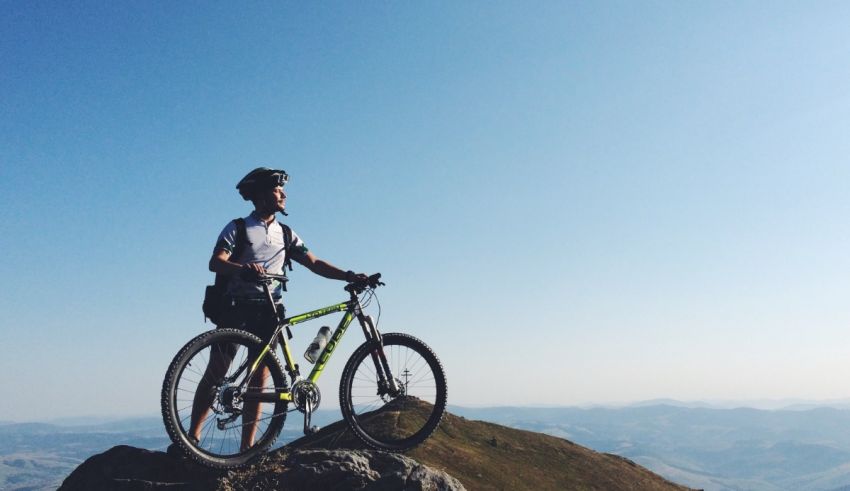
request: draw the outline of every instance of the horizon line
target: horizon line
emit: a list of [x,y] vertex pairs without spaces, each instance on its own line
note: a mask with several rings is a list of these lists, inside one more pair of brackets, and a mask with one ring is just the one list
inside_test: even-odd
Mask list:
[[[447,407],[476,410],[487,409],[506,409],[510,408],[523,409],[621,409],[660,406],[672,406],[687,409],[702,409],[723,410],[746,409],[765,411],[802,411],[826,408],[841,410],[850,410],[850,398],[838,399],[810,399],[786,398],[681,400],[672,398],[655,398],[628,402],[618,402],[598,403],[594,402],[570,404],[555,404],[535,403],[502,405],[461,403],[457,404],[448,404]],[[0,426],[10,424],[50,424],[60,426],[85,426],[88,419],[92,425],[139,419],[158,418],[162,416],[155,413],[136,413],[134,414],[118,414],[100,415],[92,414],[52,417],[41,419],[0,419]],[[338,407],[320,408],[319,411],[339,411]]]

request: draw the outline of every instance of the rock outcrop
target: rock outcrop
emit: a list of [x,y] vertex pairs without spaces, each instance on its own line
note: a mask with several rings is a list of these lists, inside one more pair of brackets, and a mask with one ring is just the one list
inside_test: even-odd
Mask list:
[[442,471],[433,469],[405,456],[361,450],[313,450],[309,449],[274,452],[248,468],[228,472],[217,471],[198,465],[184,458],[127,446],[119,446],[89,458],[65,479],[60,489],[64,491],[88,490],[207,490],[230,491],[249,490],[336,491],[362,490],[366,491],[431,490],[461,491],[465,489],[459,481]]
[[92,456],[77,467],[64,481],[59,489],[64,490],[113,490],[117,491],[155,489],[192,490],[215,489],[222,474],[210,469],[192,463],[186,459],[173,457],[163,452],[152,451],[123,445],[114,447],[106,452]]
[[268,458],[260,468],[252,469],[233,475],[222,480],[222,489],[286,489],[310,491],[344,491],[353,490],[386,491],[411,490],[419,491],[434,490],[458,491],[466,489],[459,481],[442,471],[432,469],[406,456],[361,450],[296,450],[291,453],[277,456],[279,464],[274,463],[275,457]]

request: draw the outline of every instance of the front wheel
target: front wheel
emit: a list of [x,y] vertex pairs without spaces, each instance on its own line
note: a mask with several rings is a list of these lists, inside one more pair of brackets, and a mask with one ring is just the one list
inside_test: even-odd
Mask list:
[[285,392],[287,388],[286,378],[273,351],[266,353],[254,376],[246,385],[242,383],[251,367],[265,346],[255,335],[236,329],[217,329],[199,335],[184,346],[173,360],[167,371],[163,384],[161,396],[162,413],[166,429],[173,442],[194,459],[206,465],[219,468],[239,467],[261,454],[272,445],[284,425],[288,402],[277,398],[276,402],[259,402],[259,397]]
[[[340,388],[340,404],[343,416],[354,433],[368,446],[383,451],[400,452],[415,447],[429,437],[437,427],[444,414],[447,396],[447,383],[441,363],[431,349],[419,339],[405,334],[391,333],[382,336],[382,344],[375,341],[369,341],[360,346],[349,359],[343,371]],[[385,356],[386,364],[380,358]]]

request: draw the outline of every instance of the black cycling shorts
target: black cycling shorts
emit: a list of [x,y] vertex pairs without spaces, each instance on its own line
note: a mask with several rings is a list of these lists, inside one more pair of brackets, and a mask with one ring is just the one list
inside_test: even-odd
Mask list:
[[[254,334],[264,341],[269,339],[277,326],[277,320],[270,306],[267,302],[247,302],[241,303],[237,302],[224,317],[223,321],[217,326],[220,328],[232,328],[239,329]],[[278,311],[283,315],[284,309],[283,304],[277,304]]]

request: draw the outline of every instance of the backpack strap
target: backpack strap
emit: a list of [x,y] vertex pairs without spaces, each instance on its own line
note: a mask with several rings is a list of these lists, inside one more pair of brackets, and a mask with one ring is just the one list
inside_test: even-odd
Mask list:
[[236,227],[236,232],[234,250],[232,254],[232,257],[238,258],[247,247],[252,246],[247,237],[247,232],[246,223],[244,218],[236,218],[234,220]]
[[284,250],[285,255],[284,266],[284,274],[287,267],[292,272],[291,254],[289,249],[290,249],[292,242],[292,231],[290,227],[283,223],[278,221],[281,227],[283,232]]
[[[290,227],[279,221],[278,222],[282,229],[284,245],[284,263],[282,269],[283,274],[285,277],[287,268],[292,271],[290,248],[292,240],[292,231]],[[287,285],[285,281],[281,283],[282,291],[287,291]]]
[[[252,244],[248,241],[246,224],[244,218],[237,218],[231,221],[235,223],[236,231],[234,249],[230,257],[234,259],[238,258],[246,248]],[[216,273],[214,285],[218,288],[225,289],[229,280],[229,276],[218,273]]]

